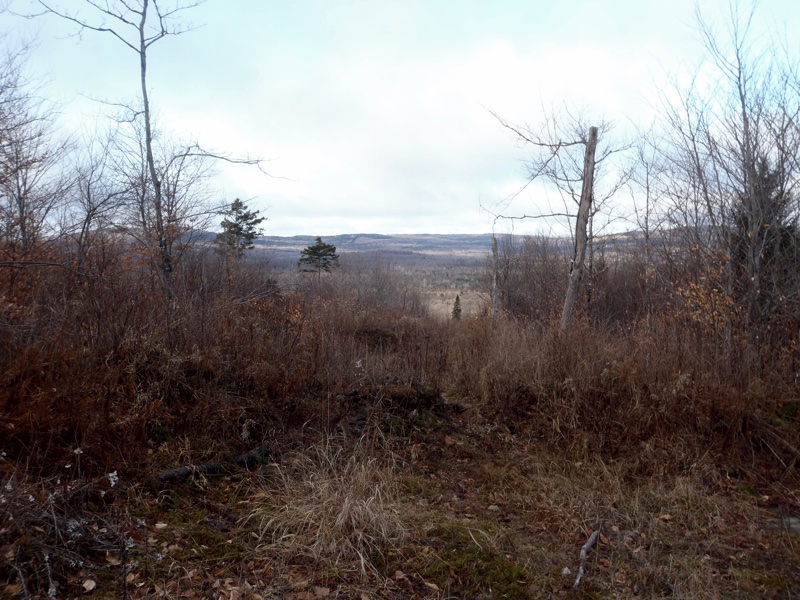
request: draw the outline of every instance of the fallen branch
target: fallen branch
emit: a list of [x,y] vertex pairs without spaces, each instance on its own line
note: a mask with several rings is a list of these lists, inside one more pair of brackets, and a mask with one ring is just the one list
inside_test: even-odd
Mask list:
[[31,267],[54,267],[64,269],[80,276],[86,276],[86,274],[69,266],[62,263],[49,261],[2,261],[0,264],[0,268],[4,268],[23,269]]
[[187,465],[163,472],[158,475],[158,480],[166,482],[177,482],[185,480],[193,474],[198,474],[208,476],[222,475],[231,472],[234,467],[249,469],[261,462],[270,454],[265,445],[243,454],[231,458],[224,462],[201,465]]
[[[784,475],[796,467],[798,458],[800,458],[800,449],[796,447],[782,436],[780,434],[777,428],[756,415],[750,415],[749,418],[753,426],[753,432],[756,438],[768,448],[785,469]],[[786,462],[773,447],[770,442],[788,454],[789,457]]]
[[573,586],[573,589],[577,589],[585,573],[585,564],[587,556],[587,552],[592,548],[600,534],[600,530],[598,529],[593,532],[586,543],[582,546],[580,553],[580,565],[577,577]]

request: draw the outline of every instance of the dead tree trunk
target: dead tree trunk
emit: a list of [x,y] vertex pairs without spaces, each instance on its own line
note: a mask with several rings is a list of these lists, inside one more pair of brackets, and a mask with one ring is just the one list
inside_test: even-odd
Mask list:
[[498,283],[499,275],[499,266],[497,242],[496,236],[493,233],[492,238],[492,289],[491,293],[492,307],[492,323],[493,327],[496,327],[499,310],[499,287]]
[[560,328],[562,332],[566,331],[573,321],[576,303],[584,270],[585,258],[588,240],[587,227],[590,214],[593,194],[593,187],[595,160],[595,154],[598,137],[598,127],[591,127],[586,145],[582,189],[575,231],[575,245],[568,278],[568,284],[562,316]]

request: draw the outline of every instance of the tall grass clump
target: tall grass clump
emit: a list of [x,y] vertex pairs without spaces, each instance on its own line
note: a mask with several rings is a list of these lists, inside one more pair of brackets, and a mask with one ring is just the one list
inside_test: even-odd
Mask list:
[[249,517],[259,523],[261,542],[258,551],[279,558],[301,556],[332,569],[358,564],[362,575],[379,572],[375,562],[382,560],[385,552],[398,546],[407,535],[408,529],[403,517],[403,506],[391,453],[385,448],[377,448],[366,438],[362,438],[353,446],[348,446],[342,438],[328,437],[304,450],[287,457],[283,464],[275,466],[271,478],[266,480],[260,504]]

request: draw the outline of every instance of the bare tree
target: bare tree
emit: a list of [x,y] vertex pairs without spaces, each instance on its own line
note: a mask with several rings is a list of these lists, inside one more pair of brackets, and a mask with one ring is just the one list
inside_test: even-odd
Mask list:
[[111,156],[113,135],[104,140],[95,135],[90,135],[81,140],[78,155],[73,166],[74,170],[73,182],[65,214],[64,231],[72,238],[75,251],[75,264],[78,271],[83,272],[88,257],[96,241],[104,239],[108,229],[113,228],[127,192],[114,176]]
[[154,127],[147,81],[148,51],[155,44],[166,37],[180,34],[192,29],[180,20],[184,12],[199,5],[200,1],[175,3],[166,8],[164,3],[153,0],[108,0],[103,2],[84,0],[83,5],[89,14],[72,13],[62,9],[49,1],[37,0],[45,14],[55,15],[78,26],[80,33],[87,30],[111,36],[135,53],[137,57],[141,91],[141,106],[133,111],[136,118],[140,121],[143,134],[142,148],[145,170],[136,174],[141,188],[138,192],[142,209],[141,214],[145,216],[145,206],[152,211],[152,215],[146,215],[153,222],[154,242],[157,247],[157,263],[169,304],[173,306],[175,291],[173,274],[174,262],[170,247],[170,223],[166,208],[169,198],[165,198],[164,182],[165,174],[158,169],[154,139]]
[[491,244],[491,291],[490,295],[491,301],[491,317],[493,327],[497,325],[500,304],[499,299],[499,279],[500,277],[499,268],[500,270],[497,238],[493,229]]
[[521,318],[541,324],[550,322],[557,312],[562,311],[566,288],[566,281],[561,274],[567,259],[563,246],[558,240],[545,235],[531,236],[506,235],[495,239],[497,255],[492,257],[490,267],[490,277],[492,283],[496,282],[498,313],[500,308],[511,317]]
[[[3,265],[19,266],[25,263],[43,262],[42,247],[55,239],[54,214],[60,206],[69,184],[62,172],[60,163],[66,152],[66,144],[55,137],[54,112],[46,103],[38,100],[22,74],[24,51],[6,56],[0,67],[0,239]],[[12,273],[8,286],[12,289],[16,277]]]
[[[146,258],[160,278],[165,290],[175,289],[172,274],[185,250],[195,241],[197,235],[215,212],[209,201],[208,181],[214,174],[211,157],[195,144],[180,144],[154,137],[154,164],[160,183],[159,199],[156,201],[148,165],[145,130],[135,122],[116,133],[110,146],[111,168],[115,182],[115,189],[122,194],[123,202],[115,225],[138,243]],[[165,260],[171,268],[165,271]]]
[[566,331],[570,326],[574,317],[575,307],[583,275],[587,246],[589,237],[587,233],[593,196],[595,161],[595,156],[598,140],[598,127],[590,127],[586,146],[583,173],[583,179],[575,230],[575,245],[569,271],[567,290],[561,320],[561,331]]
[[646,325],[651,327],[657,274],[657,259],[669,256],[671,247],[665,243],[669,236],[668,220],[662,210],[666,193],[664,187],[669,181],[666,162],[661,152],[659,132],[653,127],[640,131],[634,150],[630,179],[627,184],[630,195],[633,212],[631,220],[636,229],[641,236],[641,240],[634,238],[633,249],[628,258],[629,262],[642,264],[640,284],[642,288],[642,299]]
[[183,19],[185,12],[202,4],[203,0],[175,0],[171,2],[152,0],[83,0],[82,4],[85,14],[61,9],[49,0],[37,0],[43,14],[51,14],[77,26],[79,36],[86,30],[110,36],[133,52],[136,56],[140,86],[139,106],[121,105],[123,112],[118,124],[130,126],[117,144],[122,150],[116,160],[116,167],[121,176],[121,186],[129,195],[129,213],[137,227],[128,231],[147,245],[149,256],[160,278],[171,310],[174,306],[175,290],[174,270],[182,248],[187,244],[203,217],[213,211],[205,202],[207,191],[201,185],[210,175],[210,159],[260,166],[260,161],[253,159],[235,159],[205,150],[198,143],[173,144],[159,138],[152,112],[147,80],[148,52],[152,46],[166,37],[179,35],[193,29]]
[[[629,177],[628,169],[619,165],[609,165],[611,157],[625,150],[628,146],[613,147],[605,146],[598,152],[598,140],[611,129],[608,123],[602,123],[597,127],[587,125],[584,118],[566,111],[562,114],[552,113],[539,128],[512,125],[496,114],[492,113],[502,125],[511,131],[524,143],[533,147],[534,155],[528,161],[528,183],[541,179],[548,183],[558,191],[563,204],[563,212],[553,211],[543,214],[526,215],[512,218],[566,218],[574,237],[574,249],[568,272],[568,286],[561,318],[561,331],[568,329],[572,323],[585,266],[586,254],[594,236],[593,225],[595,216],[606,207],[609,199],[616,194]],[[604,163],[609,166],[610,177],[606,177],[606,185],[598,188],[595,183]]]
[[698,9],[695,18],[708,57],[687,88],[676,86],[678,99],[665,105],[666,136],[661,145],[668,166],[663,188],[669,201],[670,223],[685,235],[685,246],[693,248],[708,281],[718,279],[735,312],[743,314],[750,335],[758,336],[760,327],[777,317],[786,320],[785,310],[798,311],[800,296],[798,233],[800,166],[800,92],[797,63],[775,47],[771,39],[757,34],[754,7],[744,12],[736,1],[730,3],[726,28],[715,29]]

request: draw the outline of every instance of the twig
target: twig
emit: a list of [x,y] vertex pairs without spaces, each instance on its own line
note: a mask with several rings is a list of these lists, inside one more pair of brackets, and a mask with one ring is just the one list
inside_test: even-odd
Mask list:
[[472,533],[472,530],[469,528],[467,528],[467,531],[473,541],[479,549],[483,551],[484,549],[482,545],[477,541]]
[[57,589],[53,577],[52,567],[51,562],[50,555],[44,552],[44,561],[47,571],[48,578],[49,582],[48,597],[55,598],[57,594]]
[[[761,443],[767,447],[784,468],[786,474],[793,469],[797,464],[797,460],[800,455],[800,448],[795,447],[788,441],[782,437],[775,427],[766,422],[757,415],[751,415],[749,417],[753,424],[755,429],[754,433]],[[769,443],[770,441],[777,446],[790,455],[789,464],[780,456],[775,448]]]
[[263,292],[252,292],[245,296],[233,300],[233,304],[240,305],[246,304],[246,303],[260,300],[275,295],[279,295],[283,292],[297,287],[297,284],[288,284],[284,286],[275,287]]
[[0,264],[0,268],[4,268],[23,269],[31,267],[54,267],[64,269],[80,276],[86,276],[86,274],[69,266],[62,263],[47,261],[2,261]]
[[18,564],[15,556],[13,562],[10,562],[11,565],[17,573],[19,580],[20,588],[22,593],[26,599],[30,599],[32,597],[28,590],[25,579],[25,576],[21,568]]
[[587,552],[592,548],[600,534],[600,530],[598,529],[593,532],[586,543],[582,546],[580,553],[580,565],[577,577],[573,586],[573,589],[577,589],[579,586],[585,572],[585,565]]

